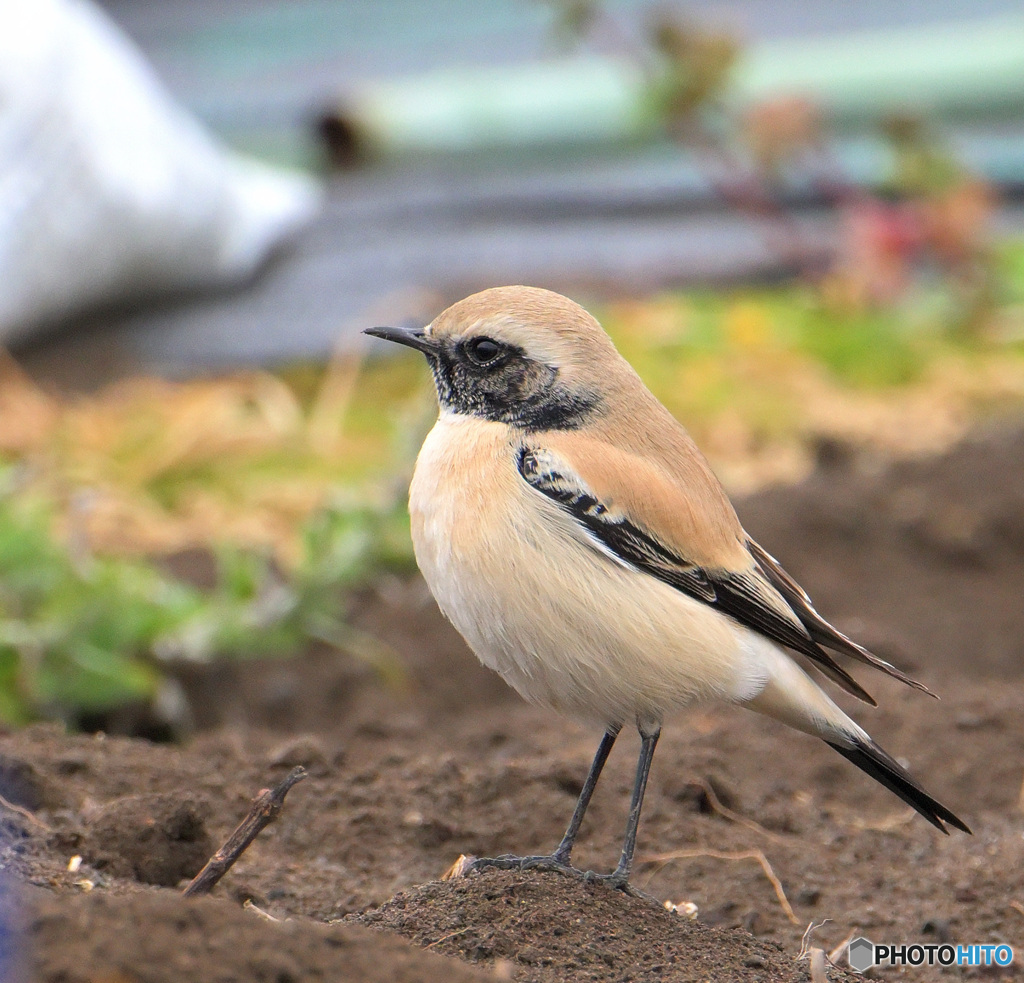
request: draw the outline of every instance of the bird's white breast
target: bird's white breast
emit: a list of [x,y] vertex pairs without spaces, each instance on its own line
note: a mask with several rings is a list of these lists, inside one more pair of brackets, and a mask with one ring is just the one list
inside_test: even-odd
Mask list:
[[422,446],[409,493],[413,541],[418,564],[439,605],[483,663],[494,669],[527,700],[610,723],[623,723],[637,716],[659,719],[668,711],[706,697],[745,698],[763,684],[743,645],[744,631],[720,614],[650,576],[615,562],[591,544],[571,517],[520,478],[516,464],[521,439],[510,427],[455,414],[443,414]]

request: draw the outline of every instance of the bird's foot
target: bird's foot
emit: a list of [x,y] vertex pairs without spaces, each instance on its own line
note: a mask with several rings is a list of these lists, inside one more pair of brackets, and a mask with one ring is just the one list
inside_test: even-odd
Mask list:
[[470,858],[461,869],[465,873],[487,869],[516,870],[531,870],[558,872],[581,878],[585,876],[583,872],[572,866],[568,860],[557,855],[548,855],[526,856],[504,855],[491,858]]
[[612,888],[619,889],[625,889],[628,885],[628,875],[617,870],[607,874],[601,874],[591,871],[584,872],[584,878],[587,882],[600,883]]
[[460,866],[459,875],[487,869],[556,872],[572,877],[586,883],[600,883],[610,888],[620,890],[630,896],[660,903],[653,897],[635,888],[628,883],[628,871],[617,869],[607,875],[588,870],[582,870],[574,866],[563,856],[553,854],[549,855],[527,856],[506,855],[490,858],[467,858]]
[[592,871],[583,872],[583,880],[588,883],[600,883],[612,889],[619,890],[631,897],[653,902],[657,905],[662,905],[658,899],[635,887],[629,883],[629,872],[621,869],[617,869],[609,874],[599,874]]

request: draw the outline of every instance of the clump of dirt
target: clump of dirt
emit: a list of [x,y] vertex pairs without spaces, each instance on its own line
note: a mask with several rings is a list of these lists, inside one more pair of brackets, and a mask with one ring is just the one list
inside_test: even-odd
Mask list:
[[474,962],[512,964],[519,983],[556,983],[563,980],[586,981],[668,979],[682,983],[725,979],[802,980],[808,974],[780,944],[758,940],[748,933],[713,929],[670,911],[653,900],[638,899],[594,883],[584,883],[556,873],[544,876],[487,871],[469,877],[431,883],[400,895],[355,919],[364,925],[390,930],[419,944]]
[[[194,669],[185,683],[202,729],[181,747],[38,726],[0,737],[0,873],[21,882],[32,980],[343,979],[564,981],[803,980],[808,964],[796,960],[803,933],[814,922],[813,942],[829,951],[861,933],[878,942],[1024,943],[1024,706],[1021,687],[1024,672],[1024,430],[984,433],[943,458],[888,467],[843,455],[800,488],[772,491],[739,504],[746,527],[808,587],[822,613],[939,692],[942,703],[858,670],[881,704],[876,711],[837,697],[881,744],[905,760],[924,785],[974,827],[976,836],[942,836],[825,745],[741,710],[709,706],[667,723],[654,763],[641,829],[633,884],[659,899],[696,906],[695,923],[639,899],[553,874],[493,872],[440,883],[459,854],[548,853],[559,840],[600,735],[599,730],[528,707],[479,665],[437,613],[421,582],[384,582],[352,601],[356,619],[403,655],[405,686],[388,686],[368,667],[315,647],[296,660]],[[255,792],[280,780],[297,763],[311,775],[291,791],[279,821],[265,830],[206,901],[184,901],[177,891],[245,815]],[[573,857],[583,867],[606,872],[617,862],[638,741],[625,733],[610,758]],[[944,978],[937,967],[912,970],[916,982]],[[987,977],[1020,975],[1019,962]],[[247,900],[278,922],[241,907]]]

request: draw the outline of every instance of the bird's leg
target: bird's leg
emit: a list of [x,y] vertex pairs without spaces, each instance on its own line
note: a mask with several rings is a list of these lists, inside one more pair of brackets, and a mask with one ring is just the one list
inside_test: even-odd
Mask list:
[[550,855],[520,857],[507,855],[491,858],[476,858],[469,865],[469,869],[476,870],[487,868],[556,870],[578,874],[582,874],[570,865],[571,852],[604,766],[621,728],[615,726],[608,728],[600,743],[583,786],[567,829],[557,849]]
[[598,878],[613,887],[626,887],[632,864],[640,816],[646,787],[653,757],[660,735],[660,725],[648,730],[642,723],[638,723],[641,739],[641,747],[622,852],[615,872]]
[[600,776],[619,732],[619,727],[608,728],[602,738],[579,796],[568,827],[559,845],[552,856],[554,860],[568,865],[573,847]]

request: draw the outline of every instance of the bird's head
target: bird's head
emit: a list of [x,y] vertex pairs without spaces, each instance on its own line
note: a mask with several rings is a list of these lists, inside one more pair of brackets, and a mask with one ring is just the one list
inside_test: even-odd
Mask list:
[[602,410],[607,396],[629,369],[598,322],[579,305],[553,291],[521,286],[491,288],[453,304],[424,329],[378,327],[366,329],[365,333],[417,349],[428,358],[442,410],[510,424],[527,430],[576,429]]

